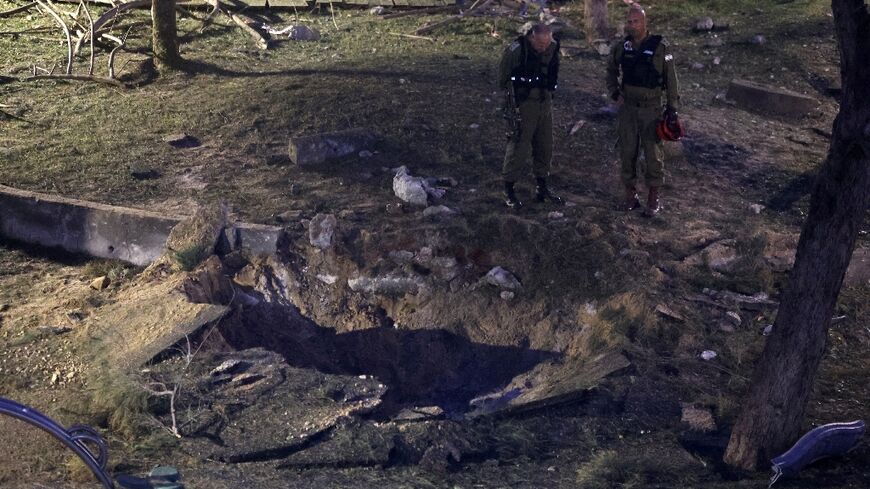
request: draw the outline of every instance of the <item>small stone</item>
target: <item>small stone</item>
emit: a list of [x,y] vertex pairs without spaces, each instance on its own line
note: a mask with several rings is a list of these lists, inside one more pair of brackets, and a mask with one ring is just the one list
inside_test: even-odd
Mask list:
[[111,283],[110,279],[106,276],[102,276],[93,280],[90,284],[90,288],[97,290],[102,290],[108,287]]
[[705,66],[705,65],[699,62],[694,62],[691,66],[692,69],[697,71],[698,70],[703,70]]
[[331,214],[316,214],[309,224],[309,238],[311,245],[321,249],[326,249],[331,247],[333,243],[333,239],[338,220]]
[[708,361],[713,359],[717,357],[717,353],[714,351],[710,350],[706,350],[702,352],[701,351],[700,357],[704,360]]
[[610,53],[610,47],[608,43],[604,42],[605,43],[599,43],[596,45],[596,49],[599,55],[602,56],[608,56]]
[[480,125],[481,124],[475,123],[473,123],[469,125],[469,128],[473,130],[479,129]]
[[695,21],[693,28],[694,31],[699,32],[704,32],[712,30],[714,27],[714,22],[712,18],[708,17],[701,17]]
[[733,325],[724,322],[719,324],[719,330],[726,333],[733,333],[737,330],[736,329]]
[[762,329],[761,334],[764,336],[768,336],[772,333],[773,329],[773,324],[768,324]]
[[685,318],[671,309],[665,304],[658,304],[655,309],[655,311],[662,315],[675,320],[679,322],[685,322]]
[[763,209],[765,208],[763,205],[759,204],[752,204],[751,206],[750,204],[750,209],[756,214],[760,214]]
[[501,299],[507,301],[511,300],[515,297],[515,293],[510,291],[502,291],[500,294]]
[[71,380],[75,377],[75,373],[74,371],[70,371],[65,375],[66,380]]
[[386,11],[385,7],[381,6],[375,6],[369,10],[369,14],[375,16],[379,16],[384,15]]
[[504,289],[513,290],[520,289],[521,285],[518,279],[509,271],[497,265],[488,272],[484,279],[489,284]]
[[422,206],[426,206],[428,202],[428,194],[423,179],[411,176],[405,166],[401,166],[397,171],[393,179],[393,188],[395,195],[405,202],[415,205]]
[[385,210],[387,214],[395,215],[404,214],[404,205],[401,203],[395,202],[397,203],[389,203],[385,206]]
[[726,319],[732,323],[735,327],[741,326],[742,320],[738,313],[732,311],[728,311],[726,314]]
[[755,45],[763,45],[767,42],[765,36],[759,34],[754,36],[753,36],[750,42]]
[[719,57],[714,57],[713,61],[713,65],[715,65],[717,66],[721,64],[721,58]]
[[299,41],[315,41],[321,39],[320,32],[303,25],[293,25],[288,34],[288,39]]
[[358,155],[361,158],[369,158],[373,156],[373,152],[367,150],[363,150],[359,152]]
[[57,370],[55,370],[50,379],[50,384],[53,385],[57,384],[58,381],[60,377],[60,372]]
[[564,218],[564,214],[561,212],[557,211],[553,211],[549,213],[548,214],[548,218],[551,219],[560,219]]
[[391,251],[388,255],[391,260],[400,265],[410,264],[414,258],[414,253],[409,251],[403,250],[399,250],[395,251]]

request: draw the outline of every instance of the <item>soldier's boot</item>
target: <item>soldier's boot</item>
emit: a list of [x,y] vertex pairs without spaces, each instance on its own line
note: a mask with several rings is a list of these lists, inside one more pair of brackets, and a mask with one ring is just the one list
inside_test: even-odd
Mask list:
[[619,208],[624,211],[629,212],[640,207],[641,205],[637,193],[636,188],[632,185],[625,185],[625,197],[623,202]]
[[644,213],[645,217],[653,217],[661,211],[662,207],[660,203],[659,196],[659,187],[651,186],[649,190],[646,209]]
[[541,203],[542,203],[548,200],[553,203],[559,205],[564,205],[564,200],[560,197],[555,194],[548,188],[547,183],[545,178],[538,177],[536,180],[537,184],[536,191],[536,200]]
[[510,208],[515,209],[519,209],[523,207],[523,204],[516,196],[514,188],[514,182],[504,181],[504,187],[505,205]]

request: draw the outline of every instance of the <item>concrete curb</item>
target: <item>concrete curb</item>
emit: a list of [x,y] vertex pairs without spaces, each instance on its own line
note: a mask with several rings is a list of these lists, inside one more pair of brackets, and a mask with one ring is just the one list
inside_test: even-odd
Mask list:
[[[70,252],[87,254],[96,257],[122,260],[139,266],[147,265],[163,254],[170,230],[184,218],[180,216],[166,216],[152,212],[73,199],[17,189],[0,185],[0,235],[13,240],[48,247],[58,247]],[[253,254],[275,254],[283,231],[280,227],[235,222],[227,234],[235,237],[230,244],[231,249],[243,249]]]

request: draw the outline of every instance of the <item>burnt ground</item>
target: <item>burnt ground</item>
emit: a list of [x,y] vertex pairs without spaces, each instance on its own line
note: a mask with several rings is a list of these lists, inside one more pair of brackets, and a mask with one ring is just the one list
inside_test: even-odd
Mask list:
[[[311,386],[335,381],[334,376],[372,375],[389,387],[379,411],[357,414],[305,446],[252,462],[230,463],[203,456],[197,435],[177,439],[165,432],[167,407],[93,356],[95,320],[156,278],[120,264],[50,254],[5,242],[0,250],[1,393],[48,412],[66,425],[82,422],[98,426],[110,441],[113,471],[141,473],[158,464],[176,464],[192,487],[760,487],[766,474],[740,479],[717,463],[764,338],[758,331],[775,318],[775,306],[732,303],[706,291],[769,294],[773,302],[787,279],[788,259],[807,209],[814,171],[825,156],[837,103],[830,89],[838,69],[829,6],[824,2],[651,2],[652,25],[669,38],[677,59],[688,138],[670,147],[663,215],[651,220],[614,211],[619,189],[613,144],[615,124],[603,95],[603,60],[570,28],[562,43],[584,48],[565,60],[555,113],[556,153],[553,184],[572,204],[566,208],[532,205],[518,214],[501,208],[498,172],[505,138],[493,79],[498,54],[522,20],[503,14],[468,19],[433,34],[434,42],[392,36],[418,27],[421,17],[379,20],[363,10],[338,9],[335,28],[326,12],[300,14],[301,21],[323,31],[321,42],[281,41],[264,53],[222,20],[197,35],[198,21],[182,14],[183,55],[193,62],[187,71],[154,77],[144,63],[145,31],[134,31],[129,52],[120,54],[121,73],[142,85],[128,90],[58,82],[0,84],[0,103],[11,106],[0,121],[0,184],[103,202],[183,214],[195,207],[227,202],[235,219],[285,226],[294,240],[278,264],[224,262],[236,290],[264,297],[276,291],[248,279],[285,269],[296,286],[276,296],[293,307],[237,309],[204,350],[261,347],[280,353],[290,367],[315,376]],[[856,270],[844,289],[806,425],[867,418],[867,271]],[[463,408],[471,398],[499,388],[538,362],[582,358],[613,349],[623,352],[633,364],[570,403],[510,416],[468,419]],[[4,487],[94,486],[78,464],[34,430],[9,423],[0,435],[0,480]],[[374,127],[384,138],[373,154],[302,171],[285,156],[288,137],[351,127]],[[821,105],[809,118],[788,121],[737,109],[718,98],[731,78],[743,78],[813,95]],[[440,202],[461,212],[457,217],[427,219],[415,208],[399,207],[391,189],[393,168],[406,164],[413,175],[456,179]],[[779,485],[786,487],[867,487],[867,441],[845,458],[826,461]],[[49,67],[65,50],[43,34],[0,37],[2,73],[24,75],[32,61]],[[420,278],[429,292],[395,296],[351,292],[349,278],[395,274]],[[339,217],[339,241],[333,250],[321,253],[307,244],[307,222],[320,212]],[[514,271],[524,287],[509,301],[478,281],[494,265]],[[440,405],[444,418],[405,425],[391,420],[402,407]],[[711,412],[715,429],[701,434],[680,420],[684,404]],[[702,13],[728,23],[731,29],[710,34],[691,33],[692,18]],[[425,255],[456,259],[458,276],[445,281]],[[201,146],[176,150],[161,137],[181,132],[197,137]],[[3,19],[11,30],[51,25],[47,17]],[[563,4],[557,16],[582,26],[580,5]],[[287,11],[264,14],[272,25],[287,25],[295,16]],[[114,284],[102,292],[87,287],[91,279],[107,274]],[[411,251],[411,263],[396,263],[389,252]],[[654,312],[661,303],[678,314],[682,322]],[[711,363],[697,358],[702,349],[719,353]],[[522,183],[521,198],[531,198],[531,182]],[[317,279],[317,274],[337,276],[334,286]],[[864,227],[858,252],[870,246]],[[578,120],[586,121],[576,135],[567,134]],[[767,39],[761,46],[749,42],[758,33]]]

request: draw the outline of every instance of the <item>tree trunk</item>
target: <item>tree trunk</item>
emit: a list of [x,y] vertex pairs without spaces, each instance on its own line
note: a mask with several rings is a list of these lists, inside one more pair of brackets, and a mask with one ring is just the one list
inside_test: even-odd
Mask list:
[[825,349],[828,330],[841,285],[870,202],[870,68],[870,14],[863,0],[833,0],[832,5],[840,52],[843,93],[840,110],[833,127],[833,137],[827,158],[817,177],[811,198],[809,214],[802,230],[789,283],[784,293],[775,323],[754,373],[748,397],[733,429],[724,459],[729,465],[754,471],[760,463],[778,455],[796,441],[803,428],[803,421],[817,370]]
[[607,0],[585,0],[584,11],[585,27],[587,39],[591,41],[598,39],[609,40],[611,36],[608,20],[608,11]]
[[175,8],[176,4],[175,0],[152,0],[152,49],[155,59],[155,64],[160,68],[168,68],[180,66],[181,61],[178,45]]

